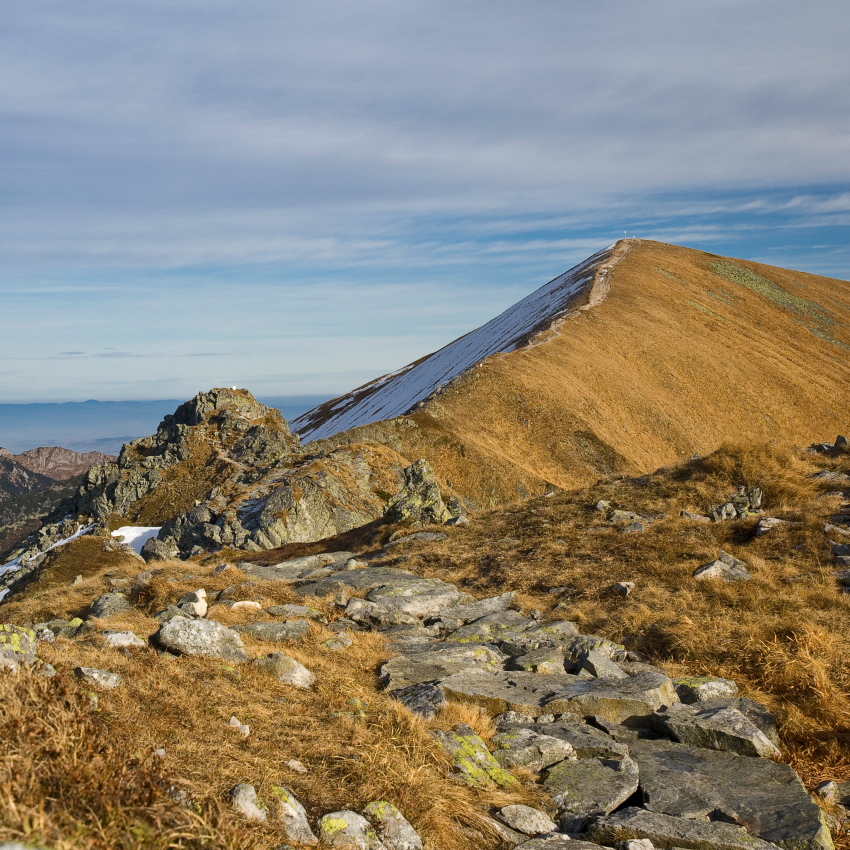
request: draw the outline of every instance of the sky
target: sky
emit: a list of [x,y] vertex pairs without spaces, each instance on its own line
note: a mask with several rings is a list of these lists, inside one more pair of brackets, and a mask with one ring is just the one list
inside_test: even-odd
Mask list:
[[0,49],[0,403],[185,398],[212,386],[237,385],[266,396],[339,394],[434,350],[481,323],[625,233],[846,279],[850,270],[850,9],[846,0],[728,0],[567,3],[562,0],[317,0],[281,3],[277,0],[135,0],[131,2],[12,0],[4,5]]

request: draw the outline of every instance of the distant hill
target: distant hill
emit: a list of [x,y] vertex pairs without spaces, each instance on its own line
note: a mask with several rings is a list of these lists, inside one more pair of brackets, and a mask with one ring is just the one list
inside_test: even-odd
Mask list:
[[848,428],[847,389],[850,371],[850,283],[647,240],[623,240],[533,293],[487,324],[413,364],[315,408],[291,423],[304,442],[326,439],[328,445],[370,441],[386,444],[405,456],[429,458],[438,474],[458,491],[485,504],[542,492],[550,484],[567,487],[585,484],[607,475],[642,473],[698,453],[707,454],[726,442],[777,440],[805,445]]

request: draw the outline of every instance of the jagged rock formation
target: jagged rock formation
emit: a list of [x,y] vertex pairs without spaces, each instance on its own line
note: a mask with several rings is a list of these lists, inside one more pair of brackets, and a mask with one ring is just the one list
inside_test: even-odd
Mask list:
[[40,552],[83,528],[102,534],[119,524],[160,528],[158,535],[145,543],[141,553],[150,560],[186,557],[225,547],[253,551],[273,548],[289,543],[315,541],[357,528],[381,517],[394,494],[398,521],[443,522],[452,516],[442,499],[439,486],[427,464],[410,466],[408,459],[383,446],[350,444],[307,455],[278,410],[261,405],[248,391],[217,389],[196,396],[165,418],[154,435],[126,444],[117,460],[92,467],[74,498],[62,504],[50,523],[11,556],[22,569],[38,567]]
[[698,454],[706,455],[728,440],[806,445],[844,425],[846,389],[850,376],[850,283],[645,240],[623,240],[524,299],[496,319],[431,355],[316,408],[293,421],[293,429],[316,444],[373,441],[388,445],[409,458],[427,458],[442,481],[485,506],[545,492],[548,486],[577,487],[611,474],[640,474]]

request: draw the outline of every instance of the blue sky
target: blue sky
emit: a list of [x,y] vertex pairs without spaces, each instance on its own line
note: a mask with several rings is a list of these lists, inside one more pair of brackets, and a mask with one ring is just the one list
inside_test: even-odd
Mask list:
[[0,53],[0,402],[182,398],[216,385],[244,385],[259,395],[336,394],[415,359],[479,324],[624,233],[850,279],[850,9],[845,0],[732,0],[566,3],[561,0],[290,2],[170,0],[49,2],[15,0],[5,5]]

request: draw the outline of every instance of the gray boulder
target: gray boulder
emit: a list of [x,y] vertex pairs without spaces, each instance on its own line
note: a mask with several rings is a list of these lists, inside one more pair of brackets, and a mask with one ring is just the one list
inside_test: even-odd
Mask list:
[[417,522],[425,524],[442,524],[450,519],[451,515],[444,502],[433,470],[428,461],[421,459],[403,470],[404,482],[402,490],[389,500],[385,513],[385,519],[389,522]]
[[277,786],[272,788],[276,818],[282,825],[283,831],[286,839],[301,845],[313,846],[318,844],[318,839],[310,827],[304,807],[295,797],[288,788]]
[[654,728],[674,741],[697,747],[734,752],[742,755],[751,756],[771,757],[779,755],[779,749],[742,713],[731,707],[712,708],[706,709],[699,706],[678,705],[657,712],[652,718]]
[[415,684],[445,679],[457,673],[473,672],[482,670],[491,671],[499,670],[506,656],[490,645],[468,644],[435,643],[422,645],[417,651],[408,651],[405,655],[393,657],[380,668],[381,683],[389,690],[393,691]]
[[593,841],[610,846],[632,839],[649,839],[655,847],[665,850],[680,848],[687,850],[777,850],[777,846],[750,834],[746,829],[734,824],[668,816],[633,807],[628,807],[610,815],[598,818],[588,831],[588,837]]
[[108,630],[104,632],[104,643],[108,646],[115,648],[145,647],[148,645],[132,631],[110,631]]
[[679,677],[672,680],[674,686],[681,702],[688,704],[700,702],[716,698],[729,698],[736,697],[738,693],[738,686],[730,680],[714,677]]
[[557,831],[557,825],[546,813],[534,808],[524,805],[515,804],[503,807],[498,811],[497,816],[500,820],[512,829],[523,834],[532,836],[545,835]]
[[238,663],[248,661],[250,657],[246,651],[241,638],[237,632],[213,620],[189,619],[182,616],[176,616],[162,625],[154,637],[155,642],[168,651],[183,655],[214,657]]
[[433,719],[443,707],[448,704],[443,689],[435,682],[425,682],[414,684],[392,691],[391,696],[403,704],[413,712],[427,719]]
[[533,626],[534,622],[524,617],[518,612],[510,610],[505,610],[488,614],[469,624],[463,626],[447,636],[448,641],[463,643],[492,643],[518,636]]
[[368,592],[367,599],[382,606],[392,612],[405,614],[419,618],[433,617],[442,611],[456,605],[464,598],[455,586],[436,579],[423,579],[418,586],[409,582],[401,586],[387,585]]
[[423,843],[421,838],[413,827],[395,806],[385,801],[370,802],[364,809],[362,814],[370,821],[387,850],[422,850]]
[[132,606],[125,595],[121,593],[110,592],[102,595],[92,602],[90,609],[90,616],[102,619],[108,618],[127,611],[131,610]]
[[0,658],[7,660],[15,667],[22,664],[28,666],[35,664],[37,642],[35,630],[20,627],[10,624],[1,624],[0,629]]
[[569,712],[583,716],[598,716],[618,724],[650,715],[664,705],[671,705],[680,702],[670,679],[661,674],[648,672],[621,679],[600,679],[576,682],[568,685],[546,700],[545,706],[548,713],[557,714]]
[[239,783],[231,789],[230,796],[231,804],[235,810],[250,820],[261,821],[267,821],[268,817],[265,809],[261,804],[259,800],[255,789],[253,785],[245,783]]
[[466,724],[458,724],[450,732],[436,731],[433,734],[442,747],[451,757],[455,773],[464,783],[473,787],[491,788],[495,786],[510,788],[518,786],[518,780],[498,764],[480,737]]
[[532,770],[539,771],[563,761],[576,758],[575,751],[568,741],[541,733],[532,727],[519,727],[497,733],[492,740],[496,748],[493,753],[494,757],[499,764],[505,768],[524,767]]
[[618,759],[584,759],[576,761],[563,761],[549,769],[543,783],[558,806],[562,829],[568,833],[582,830],[592,817],[609,813],[618,807],[637,791],[639,783],[639,768],[628,755]]
[[663,741],[637,740],[629,743],[630,754],[639,766],[644,806],[650,811],[682,818],[723,820],[743,826],[753,835],[794,850],[832,850],[832,842],[820,810],[806,791],[797,774],[788,766],[763,758],[753,758]]
[[77,677],[87,684],[104,689],[113,689],[118,687],[123,684],[123,679],[119,674],[112,672],[90,667],[78,667],[73,671]]
[[700,567],[692,574],[694,578],[700,580],[716,579],[728,582],[736,582],[747,581],[752,577],[747,568],[746,563],[721,550],[718,559]]

